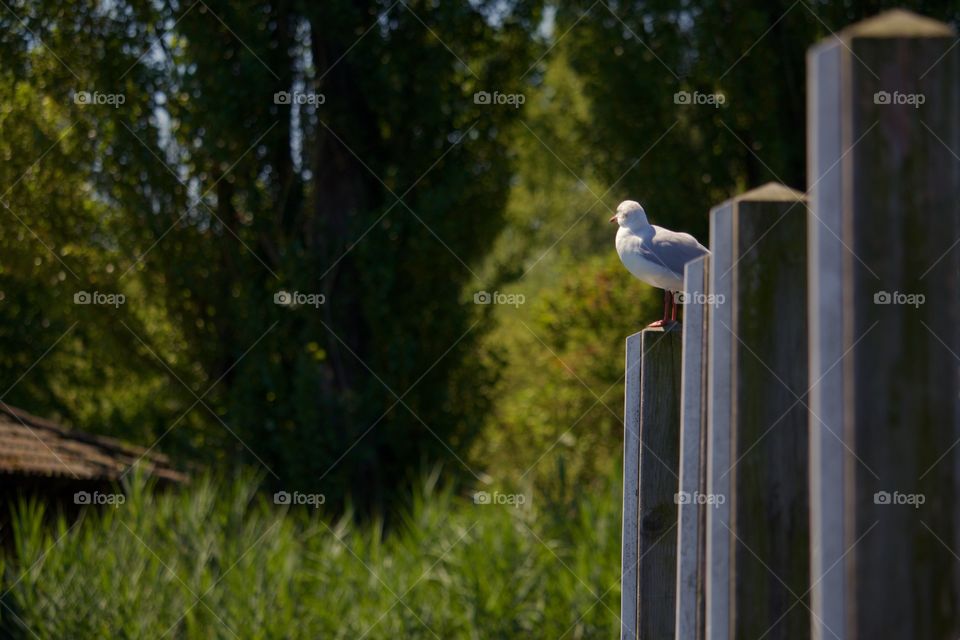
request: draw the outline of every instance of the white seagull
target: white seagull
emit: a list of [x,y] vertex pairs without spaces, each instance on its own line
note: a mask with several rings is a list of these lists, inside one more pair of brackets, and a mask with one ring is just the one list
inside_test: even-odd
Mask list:
[[649,223],[644,208],[636,201],[628,200],[620,203],[615,214],[609,221],[618,223],[619,227],[616,237],[616,248],[621,261],[630,273],[643,282],[664,290],[664,319],[650,323],[649,327],[660,327],[677,319],[677,311],[672,292],[683,291],[683,270],[686,263],[710,252],[690,234],[672,231]]

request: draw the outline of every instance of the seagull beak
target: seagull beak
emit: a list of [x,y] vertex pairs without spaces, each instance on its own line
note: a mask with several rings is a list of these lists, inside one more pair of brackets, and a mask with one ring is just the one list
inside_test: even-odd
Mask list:
[[615,213],[613,216],[609,218],[608,222],[612,223],[617,222],[617,216]]

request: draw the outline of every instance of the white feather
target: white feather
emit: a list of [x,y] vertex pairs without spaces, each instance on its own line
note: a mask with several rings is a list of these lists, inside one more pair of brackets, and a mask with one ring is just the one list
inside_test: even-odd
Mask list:
[[692,236],[649,224],[643,207],[633,201],[625,201],[618,207],[616,218],[620,226],[616,238],[616,248],[621,261],[631,274],[650,285],[670,291],[680,291],[683,287],[683,266],[688,262],[710,252]]

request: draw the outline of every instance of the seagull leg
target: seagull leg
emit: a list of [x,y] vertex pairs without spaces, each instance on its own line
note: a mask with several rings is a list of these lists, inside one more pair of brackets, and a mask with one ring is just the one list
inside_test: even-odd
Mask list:
[[649,324],[647,328],[654,328],[663,327],[669,320],[669,304],[671,299],[671,295],[669,291],[665,289],[664,292],[664,305],[663,318],[654,322]]

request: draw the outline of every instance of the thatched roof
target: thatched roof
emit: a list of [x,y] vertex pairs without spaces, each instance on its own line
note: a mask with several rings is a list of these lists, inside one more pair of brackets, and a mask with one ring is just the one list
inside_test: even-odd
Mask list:
[[0,402],[0,475],[42,476],[87,481],[115,481],[135,463],[149,474],[161,480],[180,482],[186,481],[186,475],[172,468],[167,457],[155,451],[131,445],[115,439],[67,429],[47,420]]

